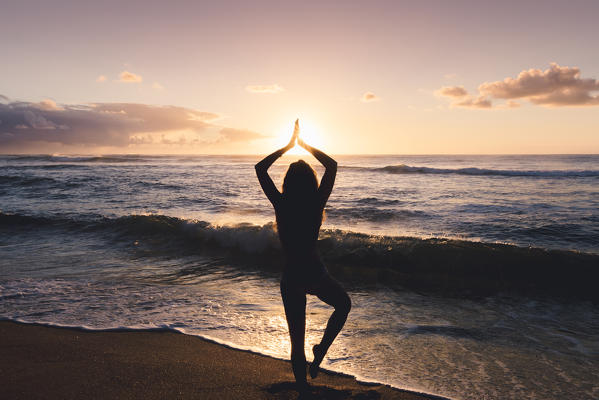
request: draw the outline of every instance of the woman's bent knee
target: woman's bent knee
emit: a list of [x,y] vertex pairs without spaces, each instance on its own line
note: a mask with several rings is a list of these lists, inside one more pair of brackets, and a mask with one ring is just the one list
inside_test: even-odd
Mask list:
[[349,314],[352,305],[350,297],[346,294],[345,295],[343,299],[340,303],[334,310],[344,314]]

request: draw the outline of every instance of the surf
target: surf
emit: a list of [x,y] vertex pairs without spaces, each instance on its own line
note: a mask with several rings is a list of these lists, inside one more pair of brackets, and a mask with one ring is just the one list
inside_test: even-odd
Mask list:
[[[599,278],[599,255],[575,251],[522,247],[509,244],[480,242],[443,238],[427,238],[373,235],[337,229],[323,229],[318,240],[318,248],[326,265],[341,280],[383,285],[455,296],[484,296],[506,292],[546,295],[598,301],[599,295],[594,284]],[[260,225],[245,223],[226,225],[214,225],[210,222],[156,214],[148,215],[131,215],[114,218],[102,217],[74,218],[66,216],[39,216],[0,213],[0,227],[16,232],[29,232],[40,235],[40,230],[55,230],[69,235],[84,234],[98,235],[117,246],[134,247],[137,252],[148,248],[155,257],[180,257],[184,255],[212,255],[223,256],[242,268],[246,266],[271,272],[280,270],[283,260],[275,225],[271,223]]]

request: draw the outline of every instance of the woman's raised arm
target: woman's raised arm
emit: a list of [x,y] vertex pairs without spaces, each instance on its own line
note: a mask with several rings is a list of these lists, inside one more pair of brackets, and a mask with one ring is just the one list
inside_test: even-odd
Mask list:
[[337,169],[337,162],[332,158],[323,152],[307,144],[300,138],[297,139],[298,144],[309,152],[325,167],[325,172],[321,180],[319,187],[319,194],[321,205],[323,209],[332,191],[334,185]]
[[293,134],[289,143],[284,147],[267,156],[254,166],[262,189],[271,203],[275,205],[281,197],[281,194],[274,184],[268,173],[268,169],[274,162],[295,145],[299,132],[298,120],[296,120]]

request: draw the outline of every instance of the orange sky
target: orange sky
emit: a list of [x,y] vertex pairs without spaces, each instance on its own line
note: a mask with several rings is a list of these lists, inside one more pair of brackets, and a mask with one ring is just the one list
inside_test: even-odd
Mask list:
[[205,154],[224,153],[263,154],[285,143],[297,116],[316,144],[333,153],[433,154],[446,153],[599,153],[599,59],[594,38],[599,37],[599,29],[594,20],[599,13],[599,2],[520,1],[516,2],[432,1],[423,3],[394,1],[303,2],[299,4],[269,1],[247,2],[225,1],[215,4],[192,2],[104,2],[100,4],[22,1],[5,4],[0,19],[0,40],[3,50],[3,67],[0,76],[0,151],[4,153],[168,153]]

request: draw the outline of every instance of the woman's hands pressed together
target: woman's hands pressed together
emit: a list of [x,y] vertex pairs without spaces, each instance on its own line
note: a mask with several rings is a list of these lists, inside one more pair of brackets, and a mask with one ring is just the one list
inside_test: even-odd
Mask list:
[[286,151],[294,147],[296,143],[300,144],[298,143],[302,140],[300,139],[299,138],[299,119],[296,119],[293,133],[289,143],[284,147],[285,151]]

